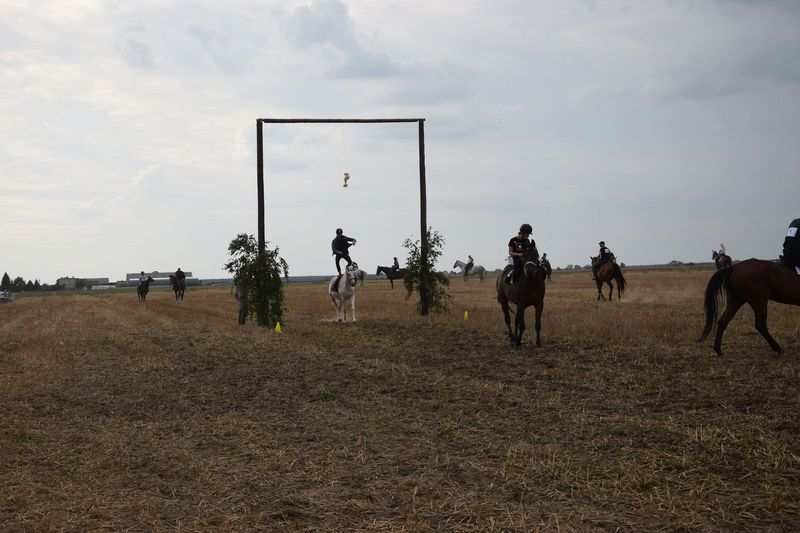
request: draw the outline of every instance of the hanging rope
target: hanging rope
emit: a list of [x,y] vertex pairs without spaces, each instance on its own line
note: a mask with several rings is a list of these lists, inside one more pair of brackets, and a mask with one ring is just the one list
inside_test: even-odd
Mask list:
[[348,182],[350,178],[350,175],[348,171],[348,152],[344,124],[341,124],[340,128],[342,147],[342,153],[344,172],[343,183],[343,187],[348,187]]

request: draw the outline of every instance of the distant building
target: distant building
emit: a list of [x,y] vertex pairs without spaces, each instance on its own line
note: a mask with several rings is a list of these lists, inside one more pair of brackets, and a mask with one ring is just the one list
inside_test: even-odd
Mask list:
[[62,277],[57,279],[56,284],[64,287],[65,289],[72,290],[76,289],[78,282],[82,281],[82,287],[92,287],[96,285],[104,285],[109,283],[109,278],[90,278],[68,277]]

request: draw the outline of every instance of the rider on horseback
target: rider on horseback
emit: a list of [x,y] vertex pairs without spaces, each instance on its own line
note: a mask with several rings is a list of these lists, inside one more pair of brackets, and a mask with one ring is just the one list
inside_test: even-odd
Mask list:
[[182,271],[180,267],[179,266],[174,275],[177,280],[185,280],[186,276],[184,272]]
[[356,244],[356,239],[343,235],[343,230],[339,227],[336,231],[336,236],[332,241],[331,245],[332,249],[332,255],[336,255],[335,262],[337,271],[341,276],[341,270],[340,263],[341,259],[345,259],[348,267],[352,265],[352,260],[349,255],[349,247]]
[[470,270],[472,269],[474,265],[474,261],[471,255],[468,255],[468,261],[464,267],[464,272],[465,276],[469,274]]
[[785,237],[783,247],[783,254],[780,258],[782,262],[787,263],[795,267],[800,267],[800,218],[791,221]]
[[395,273],[400,267],[397,257],[394,257],[393,260],[393,264],[391,268]]
[[532,229],[531,225],[526,223],[521,226],[517,235],[511,238],[508,243],[508,252],[513,261],[513,270],[507,274],[505,281],[508,283],[513,283],[518,279],[519,273],[522,267],[523,250],[534,250],[535,259],[538,259],[538,251],[536,251],[536,245],[534,240],[529,238],[532,233]]
[[138,280],[140,285],[145,282],[148,278],[149,276],[144,273],[146,272],[142,271],[140,273],[139,280]]
[[612,256],[610,249],[606,247],[604,241],[601,241],[598,243],[600,247],[597,259],[592,266],[592,278],[596,279],[597,272],[600,266],[610,261]]

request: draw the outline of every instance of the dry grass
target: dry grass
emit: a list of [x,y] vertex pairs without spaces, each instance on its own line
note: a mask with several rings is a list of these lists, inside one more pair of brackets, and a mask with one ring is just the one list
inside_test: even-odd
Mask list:
[[800,343],[800,308],[771,304],[770,327],[788,354],[778,358],[754,331],[751,311],[743,309],[726,334],[727,358],[713,357],[709,343],[695,344],[701,326],[701,295],[710,271],[626,271],[630,289],[622,303],[596,303],[589,273],[555,273],[545,304],[542,350],[509,348],[492,284],[453,282],[454,312],[421,319],[399,289],[390,292],[387,282],[371,282],[358,296],[359,323],[337,324],[323,284],[293,285],[288,290],[290,313],[282,335],[236,324],[237,306],[228,288],[190,289],[183,304],[175,304],[170,293],[156,291],[141,305],[132,292],[24,297],[0,310],[0,523],[11,529],[40,530],[330,530],[459,530],[712,529],[800,530]]

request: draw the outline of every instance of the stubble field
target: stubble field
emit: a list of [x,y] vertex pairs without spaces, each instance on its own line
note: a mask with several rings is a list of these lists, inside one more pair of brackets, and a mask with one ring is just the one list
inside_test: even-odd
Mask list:
[[625,271],[630,288],[621,302],[596,302],[591,274],[555,272],[545,300],[542,349],[509,347],[491,279],[484,285],[452,278],[453,312],[420,318],[400,287],[390,291],[388,281],[369,282],[357,295],[358,323],[337,324],[324,283],[300,284],[287,287],[288,314],[282,333],[236,324],[237,305],[229,288],[191,288],[179,305],[168,292],[152,291],[146,303],[138,303],[132,291],[22,297],[0,308],[0,523],[11,530],[391,530],[504,531],[612,529],[799,530],[800,522],[800,308],[770,303],[770,328],[787,353],[776,357],[752,326],[752,311],[744,307],[726,333],[724,359],[712,354],[710,343],[694,343],[702,324],[702,293],[711,270]]

